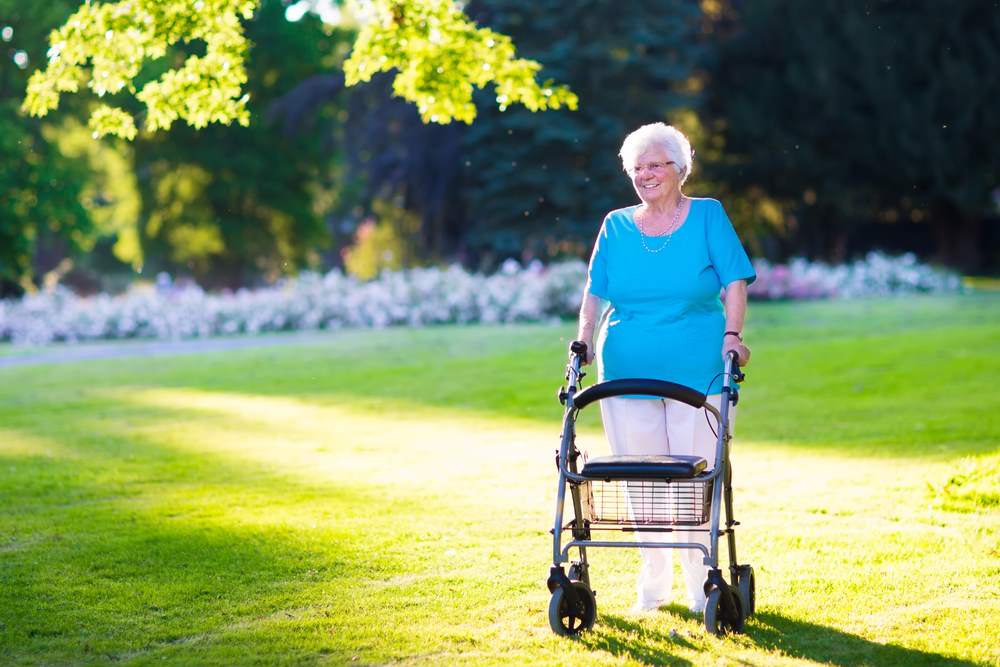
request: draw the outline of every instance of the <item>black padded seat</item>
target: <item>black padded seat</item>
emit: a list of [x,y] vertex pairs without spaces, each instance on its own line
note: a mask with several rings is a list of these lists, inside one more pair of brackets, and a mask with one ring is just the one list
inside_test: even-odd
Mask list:
[[580,473],[584,477],[595,480],[658,479],[674,478],[681,479],[691,479],[706,469],[707,463],[705,458],[695,456],[641,455],[602,456],[589,460],[584,466]]

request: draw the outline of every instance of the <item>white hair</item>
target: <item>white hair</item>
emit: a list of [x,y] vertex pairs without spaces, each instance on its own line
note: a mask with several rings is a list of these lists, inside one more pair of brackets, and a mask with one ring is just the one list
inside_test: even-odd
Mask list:
[[653,147],[658,147],[664,149],[678,172],[681,184],[685,182],[692,170],[693,164],[693,152],[686,136],[679,130],[662,122],[658,122],[641,126],[626,137],[619,152],[623,167],[626,172],[633,168],[636,160],[640,154]]

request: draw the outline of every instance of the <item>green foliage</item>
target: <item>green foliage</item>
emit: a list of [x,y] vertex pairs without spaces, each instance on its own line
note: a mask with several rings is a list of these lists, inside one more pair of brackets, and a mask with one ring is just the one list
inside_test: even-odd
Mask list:
[[63,243],[71,250],[85,246],[94,233],[94,226],[82,202],[88,176],[83,166],[60,153],[56,146],[47,141],[38,126],[26,126],[17,111],[16,102],[8,99],[0,102],[0,155],[4,156],[0,163],[0,235],[0,279],[16,283],[25,289],[33,289],[34,261],[39,244]]
[[[329,244],[329,233],[324,220],[331,204],[320,205],[316,191],[339,184],[334,173],[339,156],[334,145],[318,140],[310,133],[291,134],[268,118],[269,107],[294,85],[340,64],[339,60],[353,36],[350,32],[325,29],[315,15],[293,24],[285,20],[282,0],[264,0],[256,16],[245,25],[250,46],[245,64],[250,77],[246,85],[251,100],[246,107],[252,122],[247,127],[214,125],[198,130],[178,123],[168,131],[140,135],[135,143],[136,169],[141,176],[145,224],[141,234],[146,256],[144,271],[191,275],[204,286],[233,288],[294,273],[319,263],[319,251]],[[319,115],[317,132],[325,131],[342,106],[335,100]]]
[[[396,198],[423,217],[419,246],[429,255],[492,263],[501,258],[585,254],[604,212],[636,200],[615,156],[623,136],[637,125],[663,119],[691,133],[698,155],[689,193],[722,197],[746,241],[748,224],[763,230],[756,250],[836,259],[869,247],[860,226],[869,220],[927,223],[943,256],[982,270],[988,217],[996,214],[997,162],[985,137],[1000,135],[992,100],[1000,97],[1000,14],[983,3],[885,2],[845,6],[777,0],[754,2],[613,2],[374,0],[359,33],[321,26],[314,15],[289,25],[280,0],[144,0],[105,2],[0,0],[0,23],[14,29],[0,76],[0,281],[0,292],[31,283],[69,256],[80,267],[84,253],[117,258],[146,270],[188,273],[213,286],[244,284],[340,261],[336,246],[370,198]],[[360,91],[340,92],[342,69],[349,84],[374,79]],[[131,144],[89,138],[94,133],[135,137]],[[66,120],[90,116],[90,130]],[[573,89],[539,81],[543,73]]]
[[[247,81],[243,62],[248,46],[240,19],[250,19],[260,0],[199,0],[193,4],[184,0],[120,0],[116,2],[86,3],[49,37],[48,67],[31,75],[22,110],[41,117],[58,106],[61,93],[77,92],[82,81],[99,97],[128,91],[146,106],[145,127],[151,131],[168,128],[179,118],[199,129],[211,122],[247,124],[250,120],[241,86]],[[158,79],[138,87],[136,81],[146,61],[165,57],[171,46],[196,40],[205,43],[205,55],[189,55],[181,67],[168,70]],[[129,139],[136,137],[134,117],[121,107],[102,103],[90,115],[90,125],[96,135],[112,134]]]
[[43,128],[43,134],[57,149],[62,156],[84,166],[86,175],[80,194],[80,200],[92,222],[95,234],[88,241],[84,249],[91,250],[98,239],[113,239],[112,252],[118,260],[136,267],[142,265],[142,250],[139,237],[139,224],[141,205],[138,182],[135,174],[131,147],[120,142],[114,143],[96,141],[80,122],[71,117],[66,119],[60,127],[50,126]]
[[145,232],[151,238],[163,238],[169,258],[178,265],[186,267],[196,275],[203,276],[211,267],[212,262],[226,250],[218,224],[213,223],[215,216],[211,202],[207,199],[205,189],[213,182],[213,175],[201,166],[189,164],[174,164],[164,159],[150,164],[152,179],[148,204],[150,211]]
[[761,189],[781,199],[801,229],[801,242],[812,255],[836,255],[855,224],[875,217],[881,221],[931,222],[946,258],[975,265],[981,220],[995,212],[994,193],[1000,174],[992,145],[976,137],[1000,136],[1000,117],[993,108],[1000,92],[1000,13],[988,2],[801,3],[794,0],[766,0],[739,4],[712,70],[711,109],[724,138],[726,166],[715,175],[742,190]]
[[[34,288],[35,272],[51,270],[64,256],[77,254],[92,243],[98,231],[88,212],[88,190],[92,182],[86,164],[62,153],[55,140],[61,134],[62,120],[56,117],[45,123],[25,118],[18,110],[27,77],[27,66],[44,58],[44,33],[65,19],[71,10],[68,2],[21,2],[17,0],[0,0],[0,26],[3,30],[0,69],[0,296]],[[20,65],[15,64],[14,57],[20,58]]]
[[[346,67],[348,84],[368,79],[377,71],[396,69],[394,91],[417,105],[425,122],[471,121],[476,111],[470,100],[474,90],[493,83],[501,108],[517,103],[534,110],[575,107],[576,97],[563,86],[535,82],[540,65],[517,57],[509,37],[474,26],[452,3],[426,0],[380,0],[372,5],[374,16],[358,36],[339,29],[320,34],[315,16],[291,25],[282,16],[283,5],[275,0],[204,0],[194,3],[178,0],[86,2],[49,36],[48,65],[30,77],[21,111],[42,117],[56,108],[65,94],[89,89],[102,102],[74,111],[90,114],[89,126],[95,137],[110,135],[140,140],[135,156],[145,219],[140,250],[133,223],[123,223],[120,206],[115,214],[101,208],[96,229],[118,234],[117,256],[152,271],[192,272],[199,280],[214,285],[234,285],[263,276],[272,278],[318,262],[329,235],[321,220],[331,209],[328,193],[348,185],[338,174],[336,153],[307,136],[288,137],[264,120],[269,106],[294,85],[328,67]],[[321,111],[318,131],[324,131],[341,110],[339,101]],[[62,142],[71,154],[92,165],[95,149]],[[357,42],[349,64],[342,63],[347,39]],[[253,120],[254,128],[208,131],[236,121],[245,127]],[[206,128],[202,137],[190,133],[185,127]],[[118,174],[122,161],[110,160]]]
[[479,119],[465,134],[462,196],[468,209],[464,243],[488,257],[582,255],[587,253],[603,217],[610,210],[633,203],[637,199],[616,155],[626,134],[643,124],[657,121],[678,122],[684,109],[698,102],[686,89],[704,53],[700,30],[701,14],[696,4],[680,0],[659,3],[623,2],[564,3],[553,0],[525,3],[518,0],[493,0],[471,2],[466,11],[479,21],[512,36],[523,52],[545,64],[555,77],[566,82],[580,96],[580,111],[532,116],[515,107],[502,113],[483,94]]
[[449,123],[456,119],[470,124],[476,116],[476,108],[472,101],[473,91],[492,82],[496,88],[496,102],[502,111],[512,104],[522,104],[531,111],[577,107],[577,96],[564,86],[558,86],[549,80],[540,85],[535,78],[542,66],[537,62],[516,57],[514,45],[509,37],[487,28],[477,28],[452,0],[387,0],[373,3],[374,15],[361,29],[351,56],[345,64],[346,84],[351,85],[369,81],[374,74],[398,69],[393,85],[394,94],[416,104],[424,122]]
[[[31,77],[22,109],[39,117],[58,107],[61,94],[78,92],[83,81],[99,97],[129,93],[145,106],[144,128],[150,131],[168,129],[179,119],[198,129],[210,123],[249,123],[248,95],[242,93],[247,76],[244,63],[248,47],[243,22],[251,18],[262,0],[199,0],[192,5],[188,0],[120,0],[116,2],[86,3],[49,37],[48,66]],[[345,65],[348,85],[369,80],[375,72],[396,69],[395,93],[417,104],[425,121],[446,123],[456,119],[471,123],[476,113],[471,101],[473,89],[495,82],[498,104],[522,103],[534,111],[576,105],[576,96],[563,86],[535,82],[539,64],[516,57],[510,38],[492,31],[477,29],[449,0],[378,0],[372,3],[374,17],[361,30],[353,55]],[[133,140],[137,132],[134,115],[121,106],[105,102],[92,111],[89,124],[97,136],[111,134]],[[139,82],[144,64],[166,57],[173,45],[202,42],[205,53],[188,55],[183,64],[140,86]]]
[[417,250],[419,242],[420,218],[414,214],[387,200],[375,200],[372,205],[373,217],[366,219],[356,230],[354,244],[343,251],[343,259],[347,271],[353,275],[364,280],[376,278],[382,270],[396,270],[413,266],[417,258]]

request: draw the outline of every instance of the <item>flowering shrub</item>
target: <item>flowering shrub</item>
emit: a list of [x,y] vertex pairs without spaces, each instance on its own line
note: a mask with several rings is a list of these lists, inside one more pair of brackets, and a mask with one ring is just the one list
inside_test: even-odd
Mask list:
[[863,259],[852,263],[835,266],[795,258],[786,265],[773,265],[764,260],[759,260],[754,263],[758,278],[749,288],[749,297],[761,299],[802,299],[839,297],[843,298],[864,297],[923,292],[927,293],[956,292],[962,289],[961,279],[957,274],[919,263],[915,255],[908,253],[896,258],[872,251]]
[[[586,277],[586,263],[576,260],[544,266],[536,261],[523,266],[510,259],[493,275],[470,273],[457,266],[385,272],[371,282],[362,282],[337,270],[324,274],[306,273],[270,287],[227,294],[206,292],[196,286],[175,286],[164,276],[153,286],[137,286],[119,296],[78,297],[63,287],[25,297],[18,301],[0,301],[0,341],[39,344],[58,341],[135,338],[175,339],[292,330],[336,329],[346,327],[416,326],[441,323],[499,323],[533,321],[574,316],[579,306]],[[763,299],[851,297],[902,293],[960,291],[961,283],[956,275],[919,264],[913,254],[893,258],[875,253],[854,264],[832,267],[799,259],[782,266],[756,261],[757,280],[750,288],[750,297]]]

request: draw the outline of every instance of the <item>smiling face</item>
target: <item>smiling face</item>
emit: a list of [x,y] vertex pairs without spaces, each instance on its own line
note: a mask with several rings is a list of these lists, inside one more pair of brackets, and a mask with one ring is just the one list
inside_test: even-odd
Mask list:
[[633,185],[640,198],[645,204],[650,205],[668,201],[679,192],[680,183],[678,171],[665,150],[661,147],[650,147],[639,154],[628,170]]

